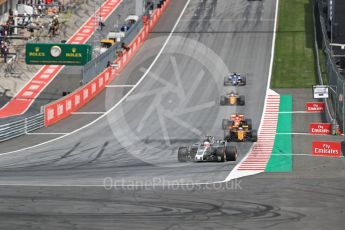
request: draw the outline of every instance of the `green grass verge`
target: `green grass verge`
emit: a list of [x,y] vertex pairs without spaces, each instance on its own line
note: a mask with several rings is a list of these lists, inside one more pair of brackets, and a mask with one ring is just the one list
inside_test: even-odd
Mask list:
[[274,88],[308,88],[317,83],[317,77],[313,46],[314,44],[312,7],[310,1],[312,0],[280,0],[279,10],[278,29],[276,39],[275,55],[271,87]]
[[[266,172],[292,172],[292,134],[291,136],[292,130],[292,113],[280,113],[278,117],[277,132],[280,134],[276,134],[273,148],[271,156],[266,167]],[[280,101],[280,105],[279,112],[292,112],[292,96],[288,95],[282,95]]]

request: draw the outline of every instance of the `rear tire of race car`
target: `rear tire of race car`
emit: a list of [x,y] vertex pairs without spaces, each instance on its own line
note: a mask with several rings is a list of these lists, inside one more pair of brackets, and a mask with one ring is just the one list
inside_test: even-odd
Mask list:
[[248,126],[248,129],[251,130],[252,128],[252,120],[250,119],[246,119],[246,122]]
[[237,153],[237,148],[234,146],[226,146],[225,153],[226,153],[227,161],[236,161],[237,159],[238,154]]
[[196,154],[198,149],[197,147],[192,147],[189,154],[190,159],[195,159]]
[[254,129],[251,133],[251,141],[253,142],[257,142],[257,137],[258,139],[257,135],[257,131],[255,130]]
[[178,150],[178,161],[181,162],[185,162],[187,161],[188,149],[185,147],[180,147]]
[[242,78],[243,85],[246,85],[246,77],[244,75]]
[[224,86],[228,86],[229,85],[229,81],[227,77],[224,77]]
[[226,102],[227,98],[223,96],[221,96],[220,101],[220,105],[226,105]]
[[218,147],[216,151],[217,161],[221,162],[225,162],[226,160],[225,148],[223,147]]
[[224,131],[224,139],[226,142],[230,142],[231,140],[231,138],[229,134],[229,131],[225,130]]
[[243,95],[238,98],[238,103],[237,104],[241,106],[244,106],[245,104],[245,95],[244,97]]
[[228,130],[230,125],[230,121],[227,119],[223,119],[222,122],[222,129],[224,130]]

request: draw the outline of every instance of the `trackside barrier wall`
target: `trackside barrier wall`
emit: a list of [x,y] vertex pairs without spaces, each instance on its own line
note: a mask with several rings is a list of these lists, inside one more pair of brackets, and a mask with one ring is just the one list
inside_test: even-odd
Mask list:
[[64,97],[59,100],[47,105],[44,107],[45,117],[45,125],[46,127],[50,126],[67,117],[71,115],[71,113],[76,111],[85,105],[97,95],[122,71],[132,58],[138,51],[143,44],[143,43],[147,38],[150,32],[157,23],[162,14],[170,2],[170,0],[166,0],[161,7],[154,10],[152,14],[151,19],[146,22],[143,26],[140,32],[133,41],[128,45],[131,49],[127,52],[124,52],[122,56],[117,58],[114,63],[118,64],[116,70],[111,67],[106,68],[104,71],[84,86],[78,89],[74,92]]
[[334,108],[333,116],[337,121],[339,125],[340,130],[344,133],[345,129],[344,114],[345,116],[345,102],[344,104],[345,96],[345,78],[341,75],[333,57],[329,39],[327,33],[326,24],[325,26],[326,19],[326,15],[323,14],[323,5],[319,0],[315,0],[314,8],[315,22],[316,26],[317,44],[317,49],[322,48],[326,70],[328,83],[327,84],[333,89],[329,91],[330,97],[328,100],[330,107]]
[[0,125],[0,142],[1,142],[26,134],[33,131],[44,127],[44,115],[45,114],[41,113],[36,115],[20,120],[9,123],[8,124]]

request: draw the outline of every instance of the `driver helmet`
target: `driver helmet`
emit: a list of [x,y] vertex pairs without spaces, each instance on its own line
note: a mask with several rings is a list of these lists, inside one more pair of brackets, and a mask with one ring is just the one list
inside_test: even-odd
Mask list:
[[204,144],[204,145],[206,148],[210,147],[210,142],[209,141],[205,141]]

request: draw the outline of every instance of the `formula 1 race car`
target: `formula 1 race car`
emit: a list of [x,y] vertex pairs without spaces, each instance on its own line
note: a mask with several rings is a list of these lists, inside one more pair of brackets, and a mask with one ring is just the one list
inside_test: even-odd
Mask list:
[[230,75],[224,78],[224,85],[227,86],[242,86],[246,85],[246,77],[236,73],[235,71],[234,73],[230,73]]
[[257,140],[257,132],[256,130],[252,130],[252,123],[251,119],[245,119],[244,115],[236,114],[235,115],[231,115],[230,120],[228,119],[223,119],[222,123],[222,127],[224,131],[225,129],[224,136],[224,140],[229,141],[243,142],[246,141],[256,142]]
[[237,113],[230,116],[230,119],[223,119],[222,124],[222,129],[224,130],[228,130],[234,127],[238,127],[240,126],[245,127],[243,126],[248,126],[248,129],[251,129],[252,127],[252,123],[251,119],[246,119],[244,115],[242,114]]
[[202,162],[208,161],[219,162],[232,161],[236,161],[237,157],[237,150],[235,146],[231,146],[223,140],[215,140],[215,138],[211,136],[207,136],[201,143],[196,143],[191,146],[187,147],[180,147],[178,150],[178,161],[181,162],[191,161]]
[[245,96],[241,95],[241,97],[238,93],[232,92],[229,93],[223,96],[221,96],[220,101],[220,105],[238,105],[242,106],[245,105]]

